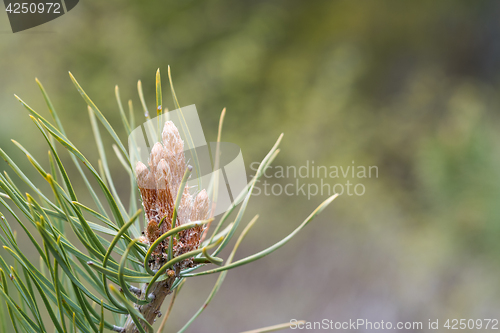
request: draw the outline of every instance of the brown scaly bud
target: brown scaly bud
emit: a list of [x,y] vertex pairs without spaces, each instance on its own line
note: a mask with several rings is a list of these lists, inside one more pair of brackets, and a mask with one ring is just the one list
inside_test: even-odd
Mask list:
[[[204,189],[200,191],[194,199],[190,216],[190,221],[197,221],[206,219],[208,215],[209,206],[209,202],[208,195]],[[184,241],[186,247],[191,248],[195,248],[199,245],[202,235],[204,231],[204,226],[198,226],[191,229],[187,230],[183,232],[181,237]]]
[[176,198],[178,189],[183,176],[186,169],[185,157],[184,152],[184,144],[176,127],[172,121],[167,121],[164,126],[162,134],[163,143],[164,147],[164,152],[166,155],[166,160],[169,165],[173,178],[172,184],[170,184],[172,192],[173,197]]
[[182,154],[184,150],[184,144],[180,136],[179,132],[177,128],[172,121],[166,121],[162,133],[162,137],[165,148],[169,154]]
[[206,219],[208,216],[209,204],[209,200],[208,195],[205,189],[204,189],[198,193],[194,200],[193,207],[191,214],[191,221],[195,221],[202,220]]
[[165,160],[161,159],[156,167],[156,175],[157,200],[156,205],[157,209],[158,217],[160,221],[164,219],[164,223],[161,224],[160,229],[162,234],[166,232],[171,229],[171,221],[173,213],[174,205],[174,198],[172,197],[171,190],[169,185],[172,181],[172,177],[169,166]]
[[[173,212],[177,193],[186,169],[184,150],[184,144],[178,130],[172,121],[167,121],[164,126],[162,134],[162,143],[158,142],[153,145],[148,162],[149,168],[139,161],[136,166],[137,183],[140,190],[146,217],[148,222],[145,229],[145,242],[151,244],[163,234],[171,229]],[[183,191],[177,214],[175,226],[206,219],[208,215],[209,205],[208,195],[204,189],[193,198],[187,186]],[[173,250],[174,256],[194,250],[199,247],[201,236],[204,230],[204,226],[199,226],[179,232],[179,238],[174,238]],[[168,246],[168,238],[154,250],[159,259],[165,257]],[[174,266],[175,270],[194,265],[192,259],[187,259]]]
[[151,151],[150,156],[148,163],[150,167],[151,172],[154,176],[156,173],[156,169],[160,160],[161,160],[167,157],[166,156],[165,152],[161,143],[157,142],[158,143],[155,143]]
[[142,162],[138,162],[136,166],[136,174],[138,187],[140,191],[143,203],[145,213],[148,221],[156,218],[156,195],[157,197],[156,188],[153,179],[152,175],[147,168]]
[[179,207],[178,220],[179,225],[182,225],[187,223],[190,222],[190,213],[192,209],[193,201],[191,194],[190,194],[188,189],[186,188],[183,193]]
[[154,242],[161,234],[158,227],[158,222],[157,222],[154,220],[150,220],[147,225],[145,231],[145,235],[148,240],[150,244]]

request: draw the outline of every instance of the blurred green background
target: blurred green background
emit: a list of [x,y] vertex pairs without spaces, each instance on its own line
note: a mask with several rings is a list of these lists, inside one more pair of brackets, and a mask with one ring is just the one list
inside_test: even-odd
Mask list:
[[[228,107],[222,140],[239,144],[250,176],[250,163],[261,160],[282,131],[286,134],[275,165],[299,167],[309,161],[328,166],[377,165],[379,178],[351,180],[366,185],[364,196],[341,196],[309,226],[281,250],[257,262],[230,272],[214,301],[194,323],[190,332],[236,332],[298,319],[346,321],[359,318],[375,321],[423,321],[452,318],[498,318],[500,307],[499,271],[500,249],[500,124],[498,91],[500,87],[500,2],[496,1],[234,1],[154,1],[82,0],[75,9],[55,21],[12,35],[6,14],[0,14],[0,146],[41,185],[45,186],[30,164],[10,141],[13,137],[45,162],[48,148],[26,112],[13,96],[14,92],[42,114],[49,115],[34,79],[39,78],[50,95],[74,144],[95,164],[98,157],[85,104],[66,74],[70,70],[126,142],[114,96],[114,84],[120,85],[122,100],[133,99],[137,120],[142,118],[135,84],[141,78],[149,107],[154,106],[154,76],[157,68],[162,69],[164,93],[168,108],[173,109],[166,78],[167,64],[172,67],[174,82],[181,105],[196,104],[208,141],[215,141],[220,110]],[[258,213],[262,216],[238,252],[239,258],[258,251],[287,235],[327,196],[257,196],[253,197],[247,219]],[[170,319],[170,330],[179,329],[207,297],[216,276],[194,278],[186,283]],[[110,158],[116,185],[128,199],[128,178],[117,160]],[[270,184],[296,182],[292,179],[270,178]],[[111,141],[107,136],[108,156],[112,156]],[[82,189],[80,199],[92,205]],[[320,178],[301,180],[319,185]],[[333,184],[345,179],[323,179]]]

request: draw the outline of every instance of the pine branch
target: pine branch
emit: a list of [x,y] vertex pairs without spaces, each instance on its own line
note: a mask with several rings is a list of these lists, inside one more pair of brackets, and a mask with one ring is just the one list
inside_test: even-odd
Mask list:
[[[0,242],[18,266],[12,269],[0,255],[0,327],[5,331],[4,306],[15,332],[47,332],[51,323],[57,332],[102,332],[105,328],[117,332],[151,332],[166,296],[179,290],[188,277],[217,273],[221,273],[208,299],[181,330],[185,331],[209,303],[219,289],[228,270],[257,260],[275,251],[289,241],[337,196],[328,198],[290,234],[269,248],[234,262],[234,253],[255,220],[247,224],[227,259],[219,258],[219,254],[230,242],[243,219],[256,183],[278,154],[282,135],[263,160],[255,176],[233,202],[241,203],[234,221],[226,226],[229,216],[238,207],[234,203],[220,219],[211,236],[207,236],[218,197],[218,172],[214,173],[213,186],[207,190],[200,188],[193,194],[186,185],[192,169],[184,154],[184,143],[179,133],[180,129],[185,136],[188,149],[193,148],[193,140],[176,96],[169,67],[170,88],[182,121],[178,130],[172,122],[163,120],[166,110],[162,94],[160,71],[156,75],[156,102],[157,126],[146,126],[152,138],[158,138],[152,149],[148,165],[133,162],[138,159],[140,150],[135,141],[130,139],[130,155],[113,127],[71,74],[70,78],[86,103],[99,159],[92,164],[70,140],[44,87],[37,81],[45,100],[54,124],[16,96],[27,111],[48,147],[50,170],[46,170],[19,142],[13,141],[53,192],[45,194],[1,148],[0,155],[7,163],[14,178],[6,171],[0,175],[0,207],[14,218],[10,222],[0,213]],[[113,180],[114,173],[109,169],[108,160],[100,131],[101,126],[114,141],[113,150],[129,177],[131,188],[128,205],[121,199]],[[95,209],[80,201],[80,190],[74,187],[74,176],[68,173],[60,154],[61,146],[68,152],[94,203]],[[129,101],[129,116],[124,112],[117,86],[115,93],[122,122],[127,135],[133,131],[135,123],[132,105]],[[14,229],[23,230],[41,261],[32,263],[26,255],[27,246],[17,241]],[[219,166],[219,146],[225,109],[221,115],[215,164]],[[138,89],[146,120],[150,118],[139,80]],[[29,193],[23,195],[17,184],[19,180],[29,187]],[[200,171],[198,158],[193,155],[194,172]],[[49,319],[41,317],[39,310],[42,306],[48,311]],[[162,330],[174,304],[173,299],[161,326]],[[137,209],[136,200],[138,192],[141,196],[143,209]],[[106,320],[106,313],[113,313],[113,323]],[[89,172],[98,187],[93,186],[85,171]],[[143,228],[139,222],[142,216],[145,220]],[[287,327],[279,325],[266,331]],[[104,235],[114,237],[110,242]],[[106,199],[101,203],[99,195]],[[208,265],[206,270],[196,271]]]

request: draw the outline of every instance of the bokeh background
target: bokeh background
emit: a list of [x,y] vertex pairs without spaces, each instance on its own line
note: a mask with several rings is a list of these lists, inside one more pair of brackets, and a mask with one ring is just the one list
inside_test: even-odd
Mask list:
[[[58,19],[28,31],[12,34],[5,14],[0,14],[0,145],[41,187],[45,186],[23,154],[9,141],[13,137],[45,162],[48,147],[23,108],[12,95],[17,94],[43,115],[49,115],[34,79],[39,78],[48,91],[73,142],[95,164],[98,157],[85,104],[67,76],[70,70],[126,142],[114,96],[114,84],[119,84],[123,101],[133,99],[137,120],[142,116],[135,83],[141,78],[150,108],[154,105],[154,77],[157,67],[163,71],[164,98],[169,108],[174,109],[166,81],[167,65],[172,67],[174,82],[181,105],[196,104],[208,141],[215,141],[220,110],[228,107],[222,139],[240,145],[250,177],[250,163],[261,160],[282,131],[286,134],[275,165],[299,167],[309,161],[328,166],[377,165],[379,178],[350,180],[366,185],[364,196],[341,196],[286,246],[258,262],[231,271],[213,302],[192,326],[190,332],[237,332],[297,319],[346,321],[359,318],[375,321],[423,321],[426,328],[428,320],[498,318],[500,311],[499,267],[500,253],[500,99],[500,2],[496,1],[239,1],[154,1],[82,0],[75,9]],[[259,196],[253,197],[246,220],[258,213],[262,216],[238,252],[238,258],[259,251],[288,234],[327,196]],[[206,298],[217,276],[191,278],[181,292],[168,325],[170,331],[180,328]],[[109,158],[116,184],[127,199],[129,179],[117,160]],[[273,177],[268,182],[285,184],[296,180]],[[109,156],[113,155],[110,138],[105,136]],[[323,179],[330,183],[345,183],[346,179]],[[79,198],[92,205],[83,189]],[[301,181],[319,184],[319,177]],[[78,175],[73,181],[83,186]]]

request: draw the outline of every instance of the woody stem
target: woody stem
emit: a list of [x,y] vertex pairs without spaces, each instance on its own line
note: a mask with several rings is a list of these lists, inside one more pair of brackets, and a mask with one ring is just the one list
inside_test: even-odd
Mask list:
[[[150,302],[146,304],[142,305],[135,305],[135,307],[152,326],[154,322],[159,313],[161,307],[167,295],[171,293],[171,287],[175,280],[175,276],[162,281],[156,282],[151,286],[150,290],[150,294],[154,295],[154,299]],[[123,328],[123,333],[139,333],[139,330],[132,319],[130,315],[129,315]],[[147,284],[144,284],[141,289],[142,293],[145,293],[148,286]]]

